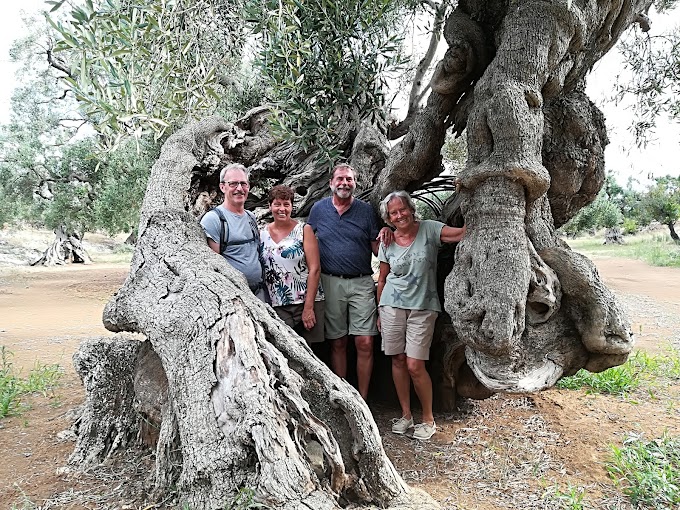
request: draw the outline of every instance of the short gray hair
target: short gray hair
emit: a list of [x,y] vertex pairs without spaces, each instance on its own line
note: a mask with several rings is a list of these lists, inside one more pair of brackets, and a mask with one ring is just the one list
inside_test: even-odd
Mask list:
[[380,203],[380,213],[383,220],[390,226],[395,227],[389,220],[388,205],[393,199],[399,199],[411,209],[415,220],[419,219],[417,214],[415,205],[408,192],[401,190],[400,190],[389,193]]
[[346,163],[342,162],[344,163],[339,163],[335,165],[332,169],[330,173],[330,177],[331,181],[334,178],[336,171],[342,168],[345,168],[349,170],[353,173],[353,177],[356,178],[356,170],[348,163]]
[[227,172],[231,170],[238,170],[243,171],[246,175],[246,176],[249,181],[249,172],[245,166],[241,164],[237,163],[232,163],[227,165],[221,170],[220,175],[220,182],[224,182],[224,177]]

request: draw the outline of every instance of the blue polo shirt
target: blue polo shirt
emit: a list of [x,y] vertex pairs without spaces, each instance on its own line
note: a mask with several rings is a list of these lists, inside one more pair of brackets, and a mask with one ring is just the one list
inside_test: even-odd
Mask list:
[[312,208],[306,223],[311,225],[318,239],[321,269],[322,273],[341,275],[372,274],[371,261],[372,252],[371,242],[376,240],[379,230],[377,218],[373,208],[367,203],[355,197],[349,209],[340,216],[332,202],[331,196],[318,201]]

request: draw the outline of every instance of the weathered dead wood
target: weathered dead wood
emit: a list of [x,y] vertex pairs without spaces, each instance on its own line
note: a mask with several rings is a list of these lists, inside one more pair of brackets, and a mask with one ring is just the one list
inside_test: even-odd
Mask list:
[[605,239],[603,244],[626,244],[621,231],[618,227],[616,227],[606,229],[605,234]]
[[87,394],[82,413],[73,426],[77,439],[75,448],[69,459],[70,464],[82,469],[97,465],[108,459],[116,450],[124,448],[136,438],[139,427],[139,418],[133,407],[134,398],[133,383],[134,371],[139,350],[142,344],[140,340],[127,335],[122,335],[115,339],[103,337],[84,341],[73,357],[74,366],[84,385]]

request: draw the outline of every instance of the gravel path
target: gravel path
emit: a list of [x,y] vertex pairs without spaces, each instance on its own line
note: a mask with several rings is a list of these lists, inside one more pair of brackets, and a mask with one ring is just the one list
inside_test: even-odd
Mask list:
[[680,349],[680,308],[672,303],[661,302],[645,295],[626,294],[619,292],[615,293],[620,302],[626,309],[633,324],[633,330],[639,347],[663,348],[669,342],[676,349]]

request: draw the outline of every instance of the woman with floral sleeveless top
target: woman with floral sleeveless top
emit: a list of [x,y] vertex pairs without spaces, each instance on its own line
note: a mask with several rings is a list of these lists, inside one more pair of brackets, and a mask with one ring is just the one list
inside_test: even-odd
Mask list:
[[261,231],[262,252],[265,272],[265,283],[271,299],[271,305],[282,320],[291,327],[309,343],[324,342],[324,297],[320,282],[320,266],[318,244],[311,226],[300,223],[291,217],[294,192],[292,188],[282,185],[276,185],[269,193],[269,207],[274,220]]

